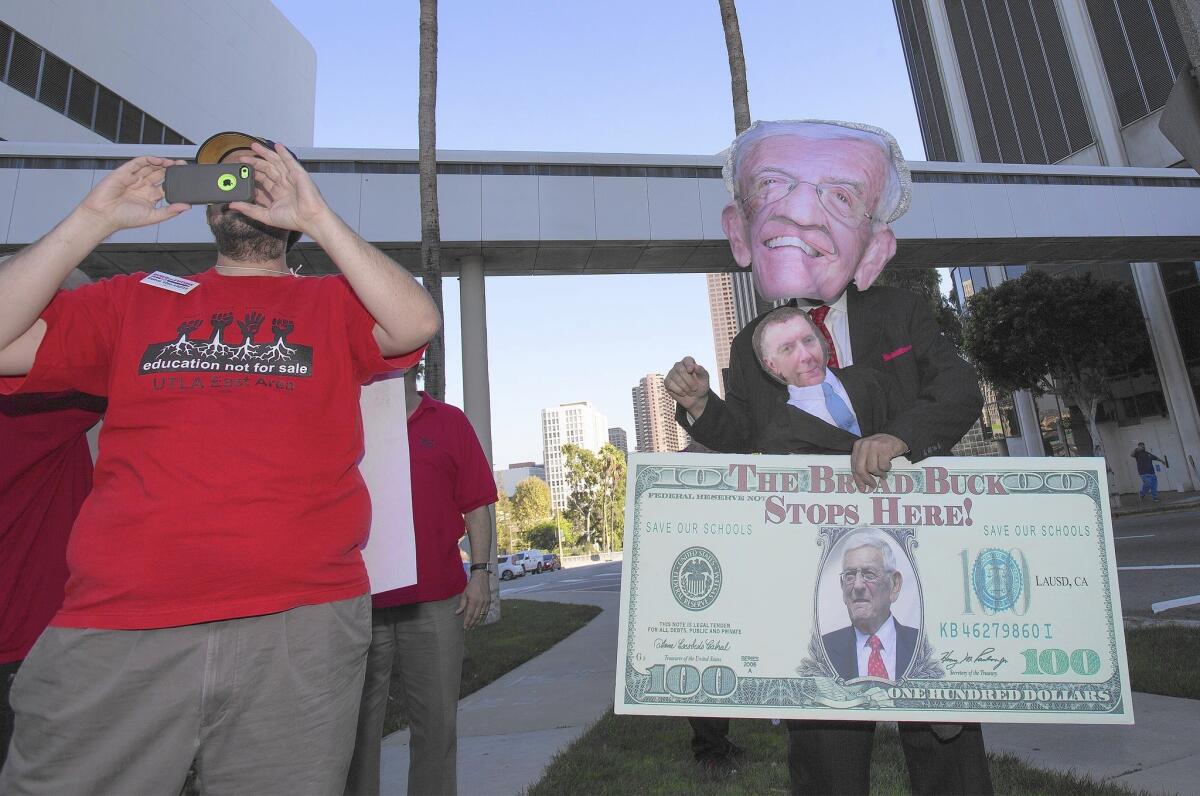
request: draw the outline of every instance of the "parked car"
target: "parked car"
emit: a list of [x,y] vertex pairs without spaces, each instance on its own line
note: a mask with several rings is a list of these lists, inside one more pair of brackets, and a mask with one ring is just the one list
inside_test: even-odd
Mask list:
[[543,571],[543,562],[545,551],[536,549],[533,549],[514,554],[514,556],[522,556],[522,563],[526,572],[539,573]]
[[560,557],[556,554],[548,553],[543,556],[542,567],[542,571],[555,571],[563,569]]
[[523,556],[519,552],[518,554],[508,555],[498,557],[497,562],[497,572],[500,580],[510,580],[516,577],[523,577],[526,571],[520,560],[515,560],[517,556]]
[[535,550],[528,550],[512,554],[513,561],[523,567],[524,572],[529,573],[540,573],[543,551]]

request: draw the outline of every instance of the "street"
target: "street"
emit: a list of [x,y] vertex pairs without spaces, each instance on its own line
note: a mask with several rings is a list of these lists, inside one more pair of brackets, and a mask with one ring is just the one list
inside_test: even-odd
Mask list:
[[[1200,619],[1200,509],[1147,514],[1117,519],[1114,523],[1115,544],[1122,605],[1125,616],[1156,616],[1162,618]],[[1161,604],[1195,599],[1193,604],[1170,607]],[[1154,613],[1152,608],[1157,603],[1160,613]]]
[[561,570],[553,573],[531,574],[500,583],[501,598],[528,596],[541,592],[551,591],[620,592],[621,562],[607,562]]
[[[1126,616],[1154,616],[1165,618],[1200,619],[1200,509],[1118,518],[1114,524],[1116,553],[1122,608]],[[550,591],[616,592],[620,589],[621,562],[608,562],[523,577],[501,583],[502,598],[527,596]],[[1195,603],[1181,605],[1171,603],[1186,602],[1190,597]],[[1153,609],[1156,604],[1160,610],[1157,614]]]

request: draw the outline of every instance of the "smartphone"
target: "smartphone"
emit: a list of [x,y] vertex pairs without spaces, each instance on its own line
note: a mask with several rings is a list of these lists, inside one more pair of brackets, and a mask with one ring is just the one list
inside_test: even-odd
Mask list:
[[254,197],[254,166],[240,163],[171,166],[166,169],[164,187],[166,201],[170,203],[203,204],[217,204],[237,201],[252,202]]

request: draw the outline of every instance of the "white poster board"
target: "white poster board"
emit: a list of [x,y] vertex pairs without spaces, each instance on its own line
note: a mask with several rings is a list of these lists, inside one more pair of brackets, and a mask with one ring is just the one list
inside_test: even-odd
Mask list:
[[415,584],[417,579],[412,511],[406,404],[402,373],[363,386],[360,401],[363,424],[365,454],[359,466],[371,496],[372,518],[369,540],[362,552],[374,594]]

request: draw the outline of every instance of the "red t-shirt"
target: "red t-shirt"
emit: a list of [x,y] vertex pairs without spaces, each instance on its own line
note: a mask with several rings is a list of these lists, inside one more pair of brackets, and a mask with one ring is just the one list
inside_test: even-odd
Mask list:
[[369,590],[359,548],[369,528],[370,499],[357,467],[363,451],[359,386],[381,371],[416,364],[420,351],[385,361],[372,334],[374,321],[342,277],[228,277],[211,270],[191,278],[200,284],[185,296],[140,282],[142,275],[120,276],[59,294],[41,316],[49,326],[31,371],[18,386],[22,391],[78,390],[109,397],[93,488],[78,517],[68,547],[69,578],[64,603],[51,625],[113,629],[159,628],[277,612],[298,606],[352,598]]
[[104,399],[78,393],[0,397],[0,663],[22,660],[62,603],[67,576],[66,549],[71,526],[92,483],[92,461],[85,433],[98,421],[104,407]]
[[458,543],[465,531],[464,515],[475,509],[495,503],[498,496],[493,474],[472,426],[460,409],[422,394],[422,400],[407,423],[410,463],[417,572],[417,584],[373,595],[373,606],[380,608],[446,599],[465,590],[466,580]]

